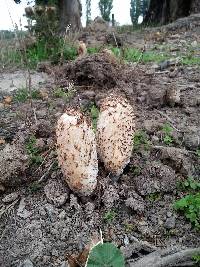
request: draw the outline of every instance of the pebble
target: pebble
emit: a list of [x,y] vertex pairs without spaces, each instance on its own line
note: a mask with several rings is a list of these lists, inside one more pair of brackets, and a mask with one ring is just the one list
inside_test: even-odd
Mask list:
[[129,239],[127,235],[125,235],[124,240],[124,244],[125,246],[129,245],[130,241],[129,243]]
[[56,208],[52,207],[54,206],[50,204],[46,204],[45,207],[46,212],[50,220],[53,222],[57,220],[57,210],[54,209]]
[[171,229],[175,228],[176,220],[174,216],[167,218],[165,222],[165,228],[170,229]]
[[38,210],[39,215],[42,216],[46,216],[46,212],[44,208],[42,207],[41,206]]
[[60,219],[62,220],[66,218],[66,211],[64,210],[63,211],[62,210],[58,216],[59,218]]
[[65,261],[61,263],[60,267],[69,267],[69,264]]
[[12,192],[14,193],[11,193],[5,196],[2,200],[2,202],[6,204],[7,203],[9,203],[15,201],[19,196],[20,195],[16,192]]
[[193,47],[197,47],[198,44],[196,40],[192,42],[191,45]]
[[167,213],[167,217],[171,217],[172,216],[172,212],[168,211]]
[[21,217],[21,218],[25,219],[29,218],[32,214],[32,213],[25,209],[26,203],[25,204],[25,199],[23,199],[25,198],[21,199],[17,212],[17,216]]
[[21,264],[17,267],[33,267],[33,263],[28,259],[26,260]]
[[58,257],[59,253],[58,250],[54,249],[52,251],[52,256]]

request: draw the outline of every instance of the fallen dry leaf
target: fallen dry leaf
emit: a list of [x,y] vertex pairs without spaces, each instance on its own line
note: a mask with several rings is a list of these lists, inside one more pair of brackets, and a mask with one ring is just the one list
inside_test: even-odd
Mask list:
[[98,244],[101,240],[100,236],[96,233],[95,233],[92,238],[90,242],[85,247],[83,251],[77,256],[67,254],[66,256],[70,267],[81,267],[85,266],[85,265],[87,261],[88,256],[92,248]]
[[0,191],[3,192],[5,191],[5,187],[1,184],[0,185]]
[[5,144],[6,141],[2,138],[0,138],[0,145]]
[[13,97],[11,96],[5,96],[4,99],[3,103],[6,105],[10,105],[13,99]]
[[48,98],[48,92],[45,90],[40,90],[39,93],[40,93],[40,97],[44,100],[47,100]]

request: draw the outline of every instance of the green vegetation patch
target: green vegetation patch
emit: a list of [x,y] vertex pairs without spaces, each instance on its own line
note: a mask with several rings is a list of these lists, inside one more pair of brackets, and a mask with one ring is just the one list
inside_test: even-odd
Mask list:
[[108,211],[104,214],[103,218],[106,223],[111,223],[115,218],[117,214],[114,210],[110,210]]
[[99,112],[100,112],[97,106],[92,102],[93,103],[91,103],[85,107],[82,108],[82,111],[91,118],[92,122],[92,126],[95,133],[96,132],[97,126],[97,121],[99,116]]
[[190,222],[199,230],[200,230],[200,193],[196,193],[198,194],[190,194],[186,196],[175,202],[174,207],[177,211],[181,211]]
[[186,191],[190,193],[178,200],[174,203],[174,209],[178,211],[183,213],[186,218],[199,230],[200,230],[200,182],[191,177],[190,177],[185,181],[183,182],[178,184],[178,186],[179,190]]
[[43,158],[40,154],[39,148],[36,146],[36,142],[37,140],[35,136],[33,135],[31,135],[26,143],[26,150],[29,156],[30,160],[30,164],[33,165],[37,165],[42,163],[43,159]]
[[167,124],[164,124],[161,130],[164,135],[163,137],[163,141],[166,145],[170,145],[172,144],[174,140],[172,134],[173,129],[170,125],[166,123]]
[[23,87],[18,89],[17,89],[14,94],[14,99],[13,97],[14,101],[15,101],[23,103],[27,101],[27,100],[31,98],[34,99],[39,99],[41,98],[40,93],[39,91],[34,89],[33,91],[32,89],[30,93],[28,89],[29,88]]
[[138,151],[142,149],[147,150],[149,150],[151,144],[146,133],[146,132],[142,131],[144,130],[140,130],[134,134],[133,139],[133,149],[134,151]]

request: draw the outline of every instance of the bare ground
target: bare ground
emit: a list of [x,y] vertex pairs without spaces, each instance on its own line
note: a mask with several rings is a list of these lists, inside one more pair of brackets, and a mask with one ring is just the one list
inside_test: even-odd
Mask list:
[[[192,176],[199,180],[200,174],[199,164],[200,160],[195,153],[200,145],[200,79],[198,66],[184,66],[177,64],[168,67],[163,70],[156,69],[151,65],[116,63],[111,62],[103,54],[89,56],[65,65],[61,68],[52,68],[50,77],[56,77],[50,85],[43,85],[40,89],[40,99],[33,99],[22,104],[12,100],[9,104],[5,104],[5,97],[10,93],[3,91],[2,98],[0,124],[1,153],[0,158],[0,180],[1,184],[0,201],[0,265],[5,267],[32,266],[23,264],[26,259],[30,260],[37,267],[63,266],[69,256],[77,256],[84,248],[95,234],[102,230],[104,240],[115,243],[124,253],[128,267],[135,260],[160,248],[170,247],[174,248],[199,247],[200,243],[199,232],[181,215],[175,212],[173,208],[173,202],[185,194],[177,189],[178,181],[184,181],[187,177]],[[100,163],[99,170],[99,183],[94,195],[89,198],[81,198],[71,192],[64,181],[62,174],[56,163],[55,142],[55,126],[58,118],[69,104],[81,105],[84,110],[94,104],[98,106],[100,100],[111,91],[115,91],[125,94],[135,109],[137,130],[144,130],[148,142],[148,146],[141,145],[138,150],[133,151],[131,161],[120,178],[118,182],[113,183]],[[39,154],[43,157],[42,163],[36,164],[30,162],[26,144],[32,135],[36,137]],[[67,98],[60,97],[56,98],[53,92],[59,87],[67,91],[71,79],[75,85],[76,93]],[[173,141],[167,146],[164,140],[162,128],[165,123],[171,124]],[[167,96],[171,90],[181,96],[177,100]],[[179,37],[173,41],[173,45],[179,44]]]

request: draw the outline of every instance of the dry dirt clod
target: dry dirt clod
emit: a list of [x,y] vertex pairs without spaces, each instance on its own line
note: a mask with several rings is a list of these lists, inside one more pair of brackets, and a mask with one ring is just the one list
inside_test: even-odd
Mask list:
[[13,192],[13,193],[6,195],[2,200],[2,202],[6,203],[5,204],[15,201],[19,196],[20,195],[16,192]]
[[173,191],[176,187],[177,182],[177,178],[175,172],[172,168],[162,164],[163,163],[153,161],[149,162],[147,166],[142,170],[142,174],[134,178],[135,185],[138,192],[142,195],[146,195],[157,192],[169,192]]
[[170,106],[170,107],[174,107],[176,104],[180,104],[181,100],[180,95],[180,88],[176,87],[178,86],[172,85],[174,86],[169,86],[171,87],[167,88],[166,93],[166,104]]
[[68,193],[66,187],[63,186],[65,185],[62,185],[61,181],[54,180],[50,180],[47,185],[44,187],[44,191],[48,201],[53,204],[57,207],[59,207],[63,205],[66,201],[68,198]]
[[33,263],[28,259],[26,259],[23,263],[18,266],[19,267],[34,267]]
[[105,53],[97,53],[99,54],[88,55],[78,59],[74,62],[70,63],[66,65],[59,71],[58,75],[58,79],[67,78],[74,81],[76,85],[81,86],[93,86],[101,90],[104,88],[112,88],[116,86],[117,82],[116,82],[119,78],[119,65],[115,62],[114,62],[112,57]]
[[29,163],[28,157],[22,148],[15,145],[13,145],[7,144],[3,150],[1,151],[0,158],[0,183],[1,183],[6,186],[13,186],[22,183],[25,172],[28,167]]
[[141,214],[142,213],[144,212],[145,207],[145,203],[142,197],[137,194],[138,193],[132,192],[131,193],[130,197],[127,198],[125,202],[125,204],[128,208],[129,207],[135,211]]
[[163,147],[160,149],[161,153],[160,158],[164,164],[169,166],[175,170],[176,172],[180,173],[186,177],[188,177],[192,175],[194,171],[194,167],[190,158],[190,157],[189,153],[185,150],[173,147]]

